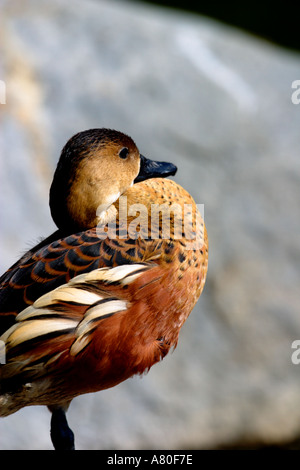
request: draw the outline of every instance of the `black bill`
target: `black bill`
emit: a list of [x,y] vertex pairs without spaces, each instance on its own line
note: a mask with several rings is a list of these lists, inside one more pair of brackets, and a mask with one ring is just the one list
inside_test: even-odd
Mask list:
[[141,160],[140,165],[140,169],[139,173],[135,179],[133,183],[137,183],[145,180],[151,178],[174,176],[177,172],[177,168],[174,164],[165,162],[155,161],[148,159],[142,155],[140,155]]

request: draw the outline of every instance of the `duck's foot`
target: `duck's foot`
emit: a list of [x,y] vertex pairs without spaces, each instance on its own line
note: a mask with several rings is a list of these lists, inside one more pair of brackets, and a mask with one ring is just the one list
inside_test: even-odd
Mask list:
[[67,420],[65,411],[61,408],[57,408],[50,410],[52,411],[51,424],[51,428],[50,433],[52,442],[55,450],[75,450],[74,434],[70,428],[69,428]]

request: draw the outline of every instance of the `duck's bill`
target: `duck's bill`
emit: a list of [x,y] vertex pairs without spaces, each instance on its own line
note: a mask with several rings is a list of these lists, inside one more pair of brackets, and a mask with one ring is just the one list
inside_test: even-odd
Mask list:
[[135,179],[134,184],[140,182],[150,178],[156,178],[160,177],[164,178],[169,176],[173,176],[177,173],[177,168],[174,164],[166,162],[155,161],[148,159],[142,155],[140,155],[140,169],[139,173]]

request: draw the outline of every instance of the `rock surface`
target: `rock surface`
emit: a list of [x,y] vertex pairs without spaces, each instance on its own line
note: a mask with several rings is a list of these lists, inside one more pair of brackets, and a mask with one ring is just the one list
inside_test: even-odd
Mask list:
[[[202,297],[182,330],[177,350],[142,379],[134,378],[111,390],[78,398],[70,406],[69,422],[75,433],[77,449],[209,448],[253,442],[268,444],[295,439],[300,433],[300,366],[291,362],[291,343],[300,337],[299,303],[300,267],[299,243],[300,171],[299,159],[300,137],[300,106],[292,103],[292,82],[300,77],[298,55],[204,18],[123,1],[11,0],[2,2],[1,78],[6,84],[6,104],[1,105],[0,210],[1,273],[10,266],[25,249],[54,228],[48,208],[48,189],[59,153],[66,140],[77,131],[93,127],[110,127],[124,131],[135,139],[142,153],[156,159],[170,160],[180,168],[175,179],[188,190],[197,202],[205,204],[205,219],[210,241],[209,274]],[[48,411],[43,408],[28,408],[0,421],[0,449],[51,449]]]

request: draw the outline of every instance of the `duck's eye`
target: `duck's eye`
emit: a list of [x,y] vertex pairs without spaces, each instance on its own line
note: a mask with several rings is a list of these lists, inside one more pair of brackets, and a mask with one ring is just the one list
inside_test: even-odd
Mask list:
[[128,157],[129,152],[128,148],[125,147],[123,148],[119,151],[119,154],[120,158],[125,159]]

